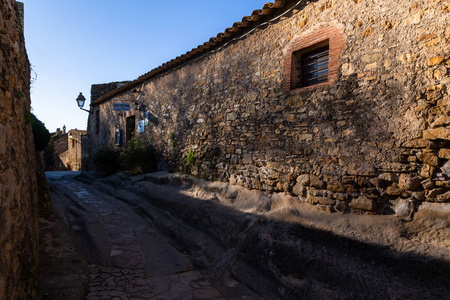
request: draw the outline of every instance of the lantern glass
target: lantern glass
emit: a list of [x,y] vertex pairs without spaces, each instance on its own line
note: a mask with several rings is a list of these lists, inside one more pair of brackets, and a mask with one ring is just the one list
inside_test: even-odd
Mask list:
[[80,108],[82,108],[84,105],[86,100],[84,96],[83,96],[81,92],[80,93],[76,100],[79,107]]

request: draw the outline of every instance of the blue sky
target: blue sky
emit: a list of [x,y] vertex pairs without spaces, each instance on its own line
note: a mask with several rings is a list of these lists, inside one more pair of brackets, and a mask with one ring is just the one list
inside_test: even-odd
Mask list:
[[86,129],[88,113],[78,109],[75,99],[81,91],[89,99],[91,85],[116,81],[132,80],[168,61],[200,45],[251,13],[255,9],[260,9],[268,0],[198,0],[194,1],[182,0],[161,1],[151,0],[78,0],[74,1],[48,0],[21,0],[25,7],[25,41],[30,62],[38,77],[31,88],[31,96],[33,112],[46,126],[52,132],[64,125],[69,129]]

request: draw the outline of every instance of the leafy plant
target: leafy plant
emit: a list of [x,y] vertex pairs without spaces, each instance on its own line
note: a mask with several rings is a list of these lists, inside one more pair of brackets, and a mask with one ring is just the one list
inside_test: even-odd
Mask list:
[[194,161],[194,152],[191,150],[190,150],[187,155],[186,158],[186,165],[190,166],[193,165]]
[[44,161],[46,168],[46,169],[51,170],[53,169],[54,163],[54,157],[55,151],[54,140],[47,145],[47,146],[44,151]]
[[35,149],[38,151],[43,151],[46,147],[50,141],[51,137],[50,133],[45,126],[44,123],[39,120],[33,113],[29,112],[25,112],[25,123],[29,124],[30,122],[32,125],[32,130],[34,138]]
[[125,170],[137,173],[142,173],[153,172],[157,170],[157,155],[156,151],[151,143],[143,139],[137,137],[133,137],[127,144],[126,148],[123,151],[120,156],[121,164]]
[[121,163],[120,159],[121,151],[111,147],[103,147],[96,152],[93,157],[93,162],[97,170],[106,173],[106,175],[110,175],[115,173],[120,170]]
[[175,136],[174,132],[171,132],[169,136],[170,144],[173,148],[175,146],[175,142],[174,137]]

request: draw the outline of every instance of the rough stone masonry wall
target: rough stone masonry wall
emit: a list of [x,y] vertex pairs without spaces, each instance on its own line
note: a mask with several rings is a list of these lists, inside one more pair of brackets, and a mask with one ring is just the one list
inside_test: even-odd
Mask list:
[[15,1],[9,0],[0,0],[0,7],[0,299],[36,299],[35,287],[38,248],[37,237],[37,204],[38,190],[37,186],[35,153],[32,136],[31,125],[27,124],[26,118],[30,120],[30,97],[29,93],[30,75],[30,67],[25,49],[22,29],[15,6]]
[[[450,152],[449,84],[450,52],[450,2],[441,0],[413,1],[373,0],[349,0],[343,1],[321,0],[304,4],[282,17],[217,51],[153,79],[94,108],[100,109],[101,129],[99,134],[94,136],[94,149],[105,144],[112,145],[115,129],[123,128],[125,118],[112,111],[112,102],[137,99],[147,105],[153,120],[142,135],[152,139],[172,169],[188,169],[194,175],[210,180],[223,180],[242,186],[267,192],[286,192],[328,211],[386,213],[395,211],[406,219],[411,218],[414,207],[424,201],[449,202]],[[288,91],[289,53],[316,36],[328,37],[333,58],[338,54],[333,66],[337,71],[330,76],[332,82],[312,87]],[[196,161],[192,166],[185,167],[187,153],[192,150]],[[142,112],[133,111],[126,113],[144,119]]]

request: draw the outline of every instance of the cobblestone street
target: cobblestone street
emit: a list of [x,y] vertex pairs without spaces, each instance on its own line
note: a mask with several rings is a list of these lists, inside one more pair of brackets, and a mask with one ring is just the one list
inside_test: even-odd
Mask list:
[[[117,300],[136,299],[231,299],[222,292],[208,277],[205,272],[193,265],[188,254],[178,250],[171,241],[159,233],[148,220],[140,216],[125,204],[85,184],[69,179],[58,178],[50,181],[52,189],[52,201],[55,210],[65,223],[69,225],[79,249],[87,261],[85,287],[85,299],[89,300],[112,299]],[[69,299],[78,299],[74,295],[80,296],[79,288],[57,283],[61,288],[53,288],[53,294],[47,293],[47,299],[60,299],[69,295]],[[238,299],[262,299],[249,289],[234,281],[228,281],[229,288],[240,286],[239,290],[244,292],[238,295]],[[52,247],[47,247],[45,255],[61,255]],[[74,275],[70,278],[83,281],[83,275]],[[67,248],[67,238],[65,242],[61,242],[61,246]],[[53,286],[58,279],[54,279]],[[70,257],[66,260],[75,260]],[[68,291],[60,291],[64,288]]]
[[100,267],[96,265],[90,265],[90,274],[89,293],[86,299],[89,300],[112,299],[206,299],[225,299],[216,289],[212,287],[211,283],[206,279],[197,271],[193,271],[167,276],[156,277],[147,280],[144,269],[125,269],[105,267]]
[[[49,179],[53,214],[40,220],[40,283],[43,299],[51,300],[200,299],[415,299],[448,299],[448,254],[447,239],[438,238],[448,229],[447,222],[439,219],[430,227],[430,223],[401,223],[396,217],[332,215],[305,204],[295,205],[295,222],[278,221],[273,213],[280,212],[279,207],[265,214],[248,212],[250,202],[259,205],[244,189],[241,198],[220,183],[203,183],[185,175],[160,172],[129,177],[125,173],[103,178],[90,174],[81,174],[76,178],[61,177]],[[401,236],[408,230],[416,230],[429,225],[426,230],[438,246]],[[416,213],[416,218],[422,221],[431,211],[425,207]],[[311,221],[322,220],[322,229],[315,229],[310,227]],[[235,202],[225,205],[219,201],[227,201],[226,194]],[[240,211],[245,207],[247,212]]]

